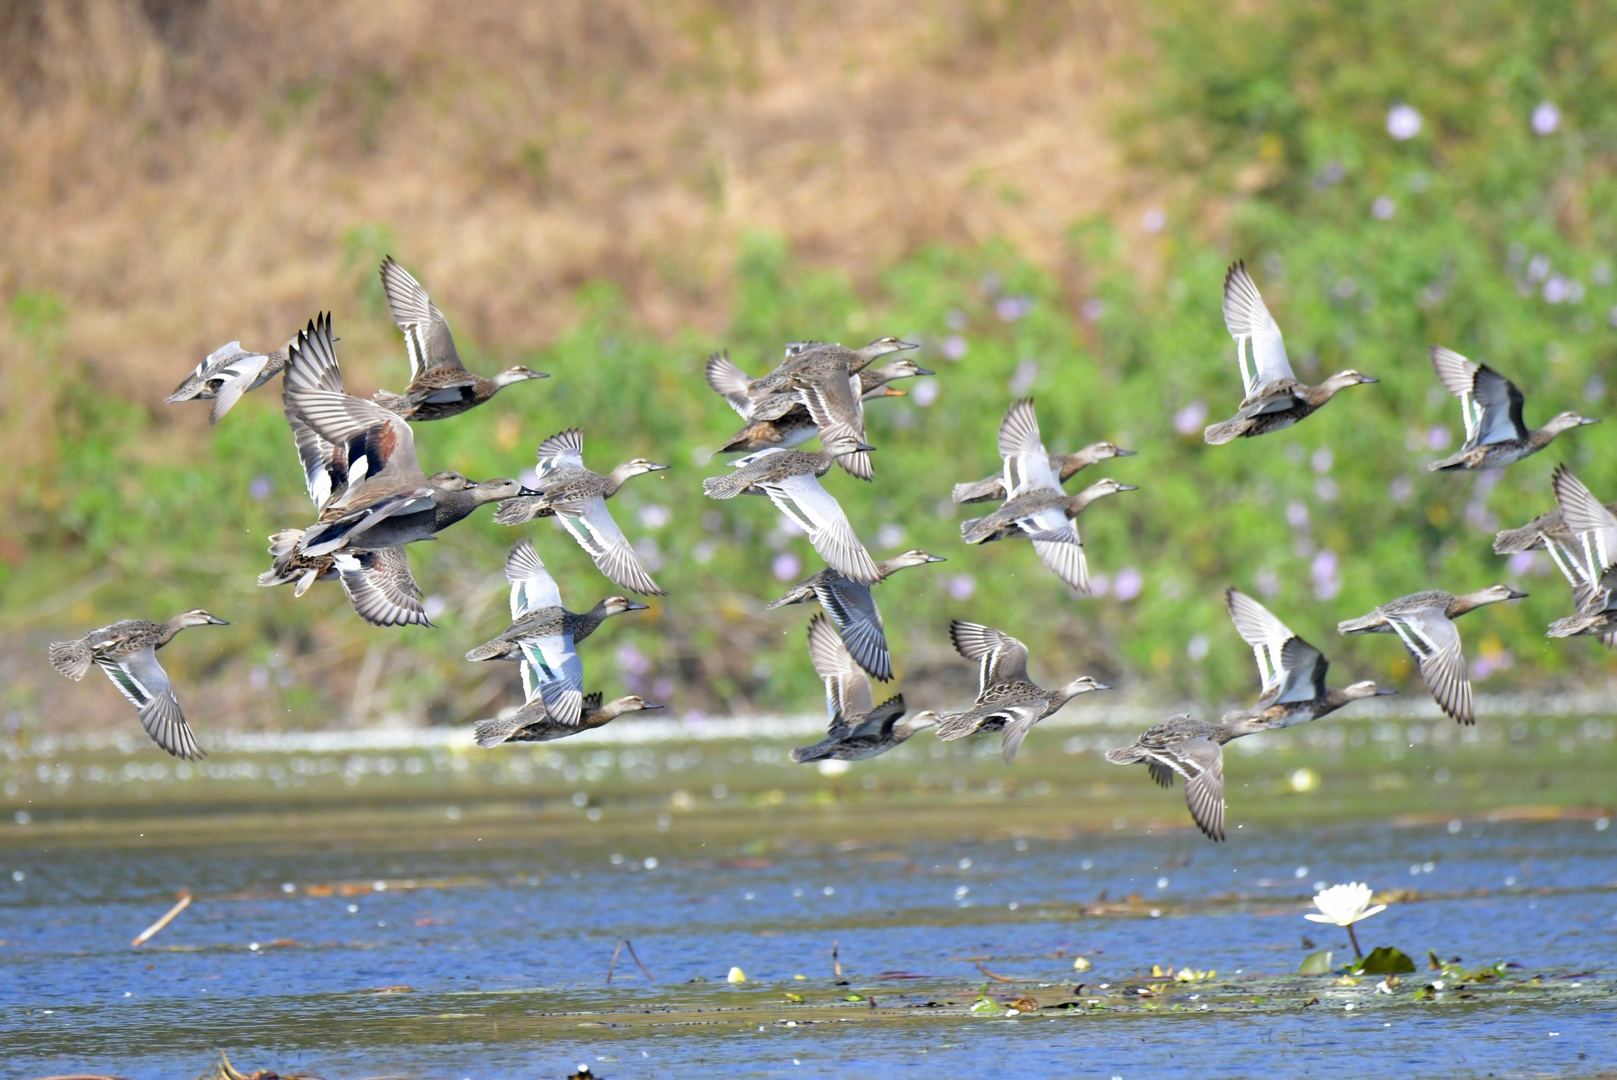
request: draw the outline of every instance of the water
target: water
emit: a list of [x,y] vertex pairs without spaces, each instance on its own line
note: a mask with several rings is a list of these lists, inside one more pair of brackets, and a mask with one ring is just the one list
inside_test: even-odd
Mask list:
[[[151,1080],[199,1076],[219,1049],[239,1067],[344,1077],[564,1076],[584,1062],[599,1076],[967,1075],[1149,1076],[1189,1066],[1200,1076],[1308,1076],[1346,1051],[1374,1055],[1375,1064],[1464,1076],[1581,1075],[1616,1060],[1617,830],[1609,827],[1610,735],[1570,721],[1494,747],[1382,739],[1287,743],[1230,763],[1232,841],[1214,846],[1187,827],[1179,798],[1050,735],[1011,770],[984,752],[918,746],[832,778],[784,763],[776,742],[624,747],[566,743],[490,756],[435,746],[337,754],[225,752],[183,778],[153,753],[13,747],[4,760],[11,823],[0,828],[0,1040],[9,1077],[87,1070]],[[1358,929],[1364,946],[1394,944],[1421,962],[1391,993],[1293,973],[1312,945],[1351,957],[1345,934],[1301,919],[1316,883],[1355,880],[1404,893]],[[1444,976],[1426,971],[1428,948],[1467,967],[1511,961],[1503,979],[1417,994]],[[167,909],[182,886],[196,901],[143,948],[128,942]],[[1217,972],[1189,984],[1149,977],[1153,965]],[[625,950],[607,986],[606,966],[625,937],[656,979],[649,983]],[[1292,792],[1288,777],[1313,767],[1318,788]],[[1006,1015],[1008,1003],[1030,995],[1036,1011]]]

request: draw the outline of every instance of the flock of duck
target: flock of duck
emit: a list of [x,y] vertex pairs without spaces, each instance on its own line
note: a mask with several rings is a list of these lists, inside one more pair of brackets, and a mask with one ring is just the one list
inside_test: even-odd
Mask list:
[[[489,400],[505,386],[548,376],[519,366],[487,379],[463,367],[447,322],[416,279],[389,257],[379,269],[388,307],[404,337],[412,377],[404,391],[357,398],[344,390],[329,315],[318,316],[276,353],[250,353],[234,341],[205,358],[167,400],[209,400],[214,424],[243,396],[281,375],[283,405],[315,514],[312,525],[273,534],[261,586],[293,585],[297,597],[318,581],[337,580],[360,618],[377,626],[431,625],[407,559],[407,544],[430,539],[488,503],[498,503],[495,520],[511,527],[554,516],[612,583],[641,597],[664,595],[613,518],[607,502],[633,477],[669,467],[636,457],[601,475],[584,466],[582,431],[565,429],[538,445],[536,481],[471,480],[453,471],[425,473],[416,456],[411,423],[453,418]],[[863,411],[867,402],[905,394],[893,382],[931,373],[906,357],[875,363],[915,346],[887,336],[856,350],[825,342],[790,343],[775,370],[753,379],[721,352],[708,361],[705,378],[745,424],[720,450],[741,453],[729,472],[702,481],[711,499],[764,495],[806,535],[826,565],[767,605],[771,609],[815,601],[822,609],[808,623],[809,657],[826,688],[827,737],[791,753],[795,762],[866,759],[884,753],[928,727],[944,741],[999,731],[1004,760],[1012,760],[1029,731],[1076,696],[1110,688],[1086,675],[1049,690],[1030,680],[1026,645],[999,629],[956,619],[949,628],[955,650],[980,668],[978,698],[966,710],[908,712],[901,694],[877,704],[870,679],[892,681],[893,663],[872,588],[904,569],[944,560],[919,548],[879,562],[871,557],[838,501],[820,482],[835,467],[867,482],[874,476]],[[1238,737],[1315,721],[1356,700],[1394,692],[1369,681],[1328,688],[1328,659],[1253,598],[1231,587],[1225,601],[1237,631],[1254,651],[1262,686],[1255,704],[1212,721],[1174,715],[1106,756],[1117,764],[1143,763],[1164,788],[1182,776],[1191,818],[1213,840],[1224,839],[1223,745]],[[532,540],[521,539],[505,559],[512,622],[498,636],[466,653],[466,660],[518,662],[526,700],[515,712],[474,726],[479,746],[562,738],[659,705],[631,695],[607,702],[587,693],[578,646],[608,618],[648,607],[619,594],[583,613],[568,611]],[[1076,519],[1099,498],[1136,489],[1106,477],[1069,496],[1063,485],[1085,467],[1133,453],[1104,441],[1063,456],[1047,452],[1031,398],[1012,403],[998,429],[999,474],[953,486],[954,503],[1000,502],[999,507],[960,526],[967,545],[1026,538],[1044,565],[1070,590],[1087,595],[1090,575]],[[1571,584],[1577,612],[1550,625],[1549,636],[1593,635],[1617,648],[1617,504],[1603,505],[1562,465],[1553,474],[1556,508],[1496,538],[1493,549],[1505,555],[1544,547]],[[1242,262],[1225,275],[1223,313],[1236,346],[1244,393],[1235,417],[1206,428],[1205,441],[1213,446],[1279,431],[1306,419],[1346,387],[1378,381],[1351,369],[1310,388],[1295,380],[1279,330]],[[127,619],[49,648],[51,665],[75,681],[96,665],[132,703],[156,744],[181,759],[203,756],[156,654],[184,628],[225,622],[198,608],[161,623]],[[1340,634],[1395,633],[1412,654],[1437,705],[1461,724],[1476,722],[1456,618],[1481,606],[1525,596],[1502,583],[1459,596],[1435,589],[1401,597],[1337,626]],[[1521,390],[1489,367],[1434,345],[1428,355],[1441,385],[1461,402],[1467,440],[1458,452],[1430,466],[1434,470],[1500,469],[1541,450],[1561,432],[1596,421],[1565,411],[1537,430],[1525,427]],[[797,449],[817,437],[820,450]]]

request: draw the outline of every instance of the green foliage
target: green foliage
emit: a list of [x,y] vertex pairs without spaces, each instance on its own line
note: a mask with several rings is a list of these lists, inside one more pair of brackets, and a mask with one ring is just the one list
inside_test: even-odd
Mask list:
[[1332,970],[1331,960],[1332,954],[1331,950],[1321,950],[1311,953],[1305,957],[1298,969],[1298,974],[1309,975],[1322,975],[1329,974]]
[[1372,950],[1357,967],[1356,973],[1368,975],[1388,975],[1414,973],[1416,969],[1414,962],[1405,954],[1396,948],[1388,946],[1381,946]]
[[[521,474],[541,438],[579,424],[593,468],[642,454],[674,468],[631,482],[612,507],[631,540],[650,541],[670,600],[612,627],[585,657],[593,687],[675,685],[678,708],[813,708],[819,690],[802,650],[806,610],[761,611],[782,590],[776,556],[795,554],[805,576],[821,564],[765,500],[707,501],[699,481],[726,468],[709,454],[741,425],[701,379],[707,353],[723,347],[753,375],[774,366],[786,341],[822,338],[855,344],[886,333],[921,341],[939,394],[873,402],[868,412],[877,479],[868,486],[837,472],[825,480],[878,558],[919,545],[950,561],[900,574],[878,591],[899,671],[954,669],[944,630],[951,616],[985,619],[1030,643],[1035,676],[1053,683],[1085,669],[1111,683],[1133,676],[1157,694],[1231,701],[1254,692],[1249,654],[1222,610],[1226,585],[1253,592],[1336,661],[1333,683],[1373,677],[1422,692],[1395,640],[1335,637],[1334,624],[1398,595],[1433,586],[1463,592],[1507,578],[1535,595],[1467,618],[1467,653],[1496,671],[1479,688],[1507,688],[1609,662],[1592,641],[1545,642],[1543,625],[1570,610],[1570,594],[1545,558],[1512,570],[1489,549],[1493,531],[1550,509],[1549,470],[1564,460],[1603,498],[1617,497],[1617,458],[1601,452],[1612,425],[1579,430],[1502,474],[1429,474],[1425,465],[1459,437],[1458,403],[1441,392],[1424,353],[1436,341],[1494,365],[1525,389],[1529,424],[1567,408],[1610,419],[1614,244],[1617,240],[1617,12],[1595,5],[1273,2],[1242,11],[1164,0],[1157,52],[1124,133],[1135,159],[1157,173],[1190,175],[1158,236],[1099,218],[1068,230],[1077,293],[1003,243],[919,250],[860,292],[846,275],[804,265],[778,236],[745,237],[734,270],[730,329],[721,337],[654,338],[605,284],[580,289],[578,325],[524,362],[555,377],[509,390],[467,417],[417,427],[422,463],[478,476]],[[518,532],[492,525],[486,512],[410,555],[425,589],[451,601],[435,632],[375,631],[355,625],[336,590],[255,590],[266,534],[310,519],[274,393],[253,394],[193,453],[152,454],[153,417],[79,379],[50,386],[59,432],[52,469],[20,494],[33,564],[59,579],[111,561],[128,581],[96,602],[142,597],[139,611],[223,588],[250,614],[241,641],[281,640],[335,625],[346,642],[384,641],[418,659],[408,692],[450,702],[477,678],[458,655],[499,628],[498,566]],[[1057,452],[1107,438],[1141,454],[1086,471],[1073,486],[1109,475],[1141,487],[1086,510],[1081,523],[1096,580],[1140,575],[1138,597],[1071,598],[1021,541],[964,548],[949,486],[996,470],[995,429],[1008,403],[1022,392],[1036,394],[1045,440]],[[1241,386],[1220,312],[1220,280],[1235,257],[1248,260],[1304,382],[1352,367],[1382,380],[1349,390],[1298,428],[1221,447],[1205,446],[1200,428],[1235,411]],[[342,235],[354,296],[332,298],[338,320],[387,320],[374,268],[396,233],[378,222]],[[542,523],[530,529],[575,609],[613,590],[569,539]],[[18,335],[40,355],[61,314],[45,294],[19,294],[10,305]],[[1421,133],[1402,143],[1387,134],[1387,109],[1402,101],[1421,111]],[[1528,117],[1543,99],[1560,107],[1560,130],[1536,136]],[[47,588],[37,572],[0,585],[5,604]],[[269,479],[268,499],[245,494],[256,477]]]

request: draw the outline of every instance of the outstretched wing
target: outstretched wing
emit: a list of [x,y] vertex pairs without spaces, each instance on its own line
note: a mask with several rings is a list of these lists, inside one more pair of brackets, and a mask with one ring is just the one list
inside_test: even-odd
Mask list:
[[841,728],[850,727],[864,719],[874,708],[873,696],[868,679],[848,651],[831,622],[817,613],[809,623],[808,638],[810,658],[818,676],[825,682],[828,712],[831,719],[830,730],[834,732]]
[[1050,467],[1048,453],[1044,446],[1032,398],[1024,398],[1013,403],[1002,420],[998,435],[998,450],[1002,457],[1007,501],[1037,489],[1061,491],[1060,482]]
[[665,591],[649,576],[629,542],[615,522],[602,496],[595,496],[582,502],[555,507],[558,519],[607,577],[621,587],[643,595],[666,595]]
[[510,602],[511,618],[513,622],[538,610],[562,606],[558,586],[542,562],[531,540],[525,539],[515,545],[509,554],[505,564],[505,574],[511,585]]
[[1025,737],[1045,714],[1045,710],[1037,704],[1031,703],[1015,704],[1000,708],[1005,720],[1002,736],[1002,758],[1006,764],[1010,764],[1014,759]]
[[1070,519],[1058,508],[1049,508],[1018,520],[1018,524],[1030,537],[1035,551],[1045,565],[1068,586],[1083,594],[1089,594],[1089,578],[1085,553],[1075,519]]
[[538,474],[541,479],[550,473],[565,468],[584,469],[582,456],[583,438],[581,429],[571,428],[549,437],[537,449]]
[[751,403],[748,391],[753,380],[730,359],[727,352],[711,354],[706,366],[706,378],[710,387],[724,398],[744,420],[751,420]]
[[[1296,380],[1287,358],[1281,333],[1242,261],[1238,261],[1227,273],[1224,287],[1223,312],[1227,328],[1236,342],[1244,387],[1244,397],[1251,397],[1254,392],[1278,380]],[[1249,377],[1244,350],[1250,348],[1253,371]]]
[[1224,840],[1224,789],[1222,748],[1210,739],[1193,737],[1176,744],[1170,748],[1175,770],[1185,777],[1185,790],[1187,806],[1193,819],[1206,836],[1216,841]]
[[1475,724],[1471,687],[1466,674],[1461,642],[1457,627],[1447,617],[1442,607],[1429,607],[1406,612],[1386,613],[1385,617],[1416,659],[1433,698],[1443,711],[1462,724]]
[[1471,446],[1511,440],[1528,434],[1522,420],[1523,396],[1518,388],[1506,378],[1485,365],[1480,365],[1449,349],[1434,345],[1429,348],[1429,358],[1438,377],[1447,392],[1461,400],[1467,445]]
[[829,581],[823,580],[814,586],[814,593],[836,624],[844,643],[858,664],[867,672],[884,683],[892,679],[892,667],[882,619],[869,587],[832,574]]
[[422,592],[411,574],[403,546],[355,552],[339,551],[334,556],[334,562],[343,588],[357,614],[366,621],[376,626],[432,625],[421,602]]
[[1319,651],[1298,637],[1259,602],[1232,587],[1226,594],[1227,608],[1240,635],[1253,649],[1262,682],[1261,702],[1286,703],[1312,700],[1322,694],[1327,663]]
[[1617,554],[1617,517],[1606,507],[1563,465],[1558,465],[1552,476],[1552,485],[1565,522],[1578,542],[1583,561],[1584,583],[1594,589],[1612,567]]
[[389,255],[382,262],[379,272],[390,313],[405,336],[407,352],[410,358],[412,383],[425,371],[438,368],[463,369],[447,322],[442,314],[431,301],[425,289]]
[[154,649],[149,646],[119,660],[98,657],[96,661],[112,682],[137,708],[142,725],[155,742],[171,755],[187,760],[197,760],[204,755],[185,719],[168,677],[156,659]]
[[980,667],[979,694],[993,686],[1007,683],[1028,681],[1027,667],[1028,651],[1024,644],[1007,634],[981,624],[955,620],[950,625],[951,639],[958,653],[967,660],[978,662]]
[[853,530],[851,523],[835,498],[826,492],[812,473],[803,473],[778,480],[760,484],[777,507],[804,528],[817,552],[837,571],[852,580],[867,585],[881,580],[880,572]]
[[522,638],[520,642],[524,658],[524,680],[530,701],[536,696],[542,700],[548,712],[557,722],[573,727],[579,723],[582,707],[583,669],[570,632]]

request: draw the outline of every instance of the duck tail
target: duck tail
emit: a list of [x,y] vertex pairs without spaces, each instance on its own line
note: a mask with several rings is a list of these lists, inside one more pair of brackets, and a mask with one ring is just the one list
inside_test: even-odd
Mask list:
[[384,408],[397,413],[406,401],[406,397],[379,388],[373,394],[373,400]]
[[474,648],[465,654],[465,659],[474,662],[489,661],[506,657],[511,642],[500,639],[496,639]]
[[526,725],[520,714],[501,719],[490,719],[477,722],[474,728],[474,739],[480,748],[488,749],[506,742]]
[[498,505],[494,518],[495,522],[504,525],[515,525],[522,524],[544,515],[547,508],[542,499],[531,496],[519,496],[501,501]]
[[962,522],[960,530],[963,541],[968,544],[976,544],[981,543],[990,538],[995,531],[994,527],[987,523],[991,520],[988,516],[975,519],[969,519]]
[[92,663],[92,654],[88,644],[82,639],[72,641],[51,643],[49,647],[49,661],[58,673],[75,681],[80,681],[88,671]]
[[1378,613],[1372,612],[1371,614],[1339,622],[1337,629],[1340,635],[1377,632],[1385,623],[1384,617]]
[[825,739],[818,743],[805,747],[796,748],[790,751],[789,757],[795,763],[810,763],[829,758],[831,754],[831,749],[837,742],[833,739]]
[[1547,636],[1553,638],[1564,638],[1590,632],[1605,623],[1605,615],[1603,613],[1594,615],[1578,615],[1558,619],[1548,625]]
[[973,733],[978,727],[977,717],[971,712],[955,714],[942,714],[934,730],[935,736],[942,741],[953,741]]
[[766,605],[766,610],[774,610],[784,606],[799,604],[816,599],[816,593],[812,588],[804,586],[794,587],[794,588],[784,595]]
[[278,561],[283,560],[294,552],[305,531],[298,529],[289,529],[272,534],[269,538],[270,546],[267,551]]
[[1138,745],[1132,745],[1118,748],[1106,752],[1105,757],[1108,762],[1123,765],[1136,763],[1145,759],[1146,755]]
[[954,484],[952,491],[952,501],[957,504],[965,504],[991,500],[1001,496],[1004,490],[1002,481],[998,476],[983,481]]
[[1237,417],[1209,426],[1204,430],[1204,442],[1210,445],[1222,445],[1242,436],[1250,429],[1252,422],[1249,418]]
[[739,470],[734,473],[703,479],[703,490],[708,497],[716,499],[731,499],[743,493],[752,485],[750,479]]

